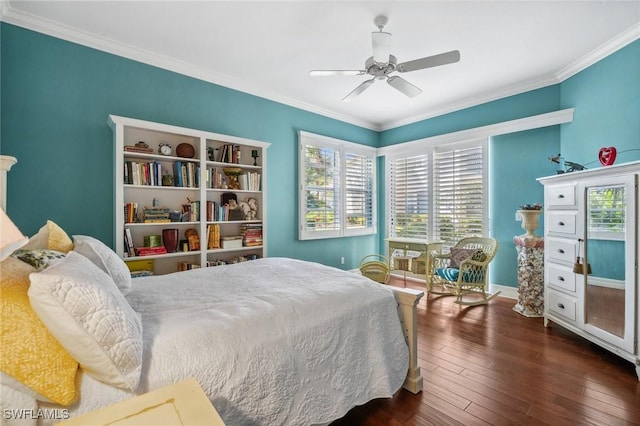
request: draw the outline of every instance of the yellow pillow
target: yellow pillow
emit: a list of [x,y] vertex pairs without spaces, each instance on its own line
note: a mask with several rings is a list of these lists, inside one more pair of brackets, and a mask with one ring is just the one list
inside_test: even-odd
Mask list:
[[75,381],[78,364],[49,332],[31,307],[27,292],[30,285],[29,274],[36,271],[32,266],[10,256],[0,263],[0,275],[1,279],[0,294],[0,370],[28,387],[40,396],[57,403],[67,405],[73,402],[77,395]]
[[26,245],[21,248],[25,250],[42,249],[47,249],[54,250],[66,253],[73,249],[73,242],[66,232],[55,223],[49,220],[45,225],[41,227],[37,234],[31,237]]

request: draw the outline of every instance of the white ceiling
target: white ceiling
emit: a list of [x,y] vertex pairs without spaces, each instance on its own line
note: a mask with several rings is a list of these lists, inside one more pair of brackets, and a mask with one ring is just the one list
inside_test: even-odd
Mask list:
[[[373,129],[383,130],[502,97],[560,82],[628,43],[640,37],[640,1],[347,1],[343,0],[327,1],[56,1],[0,0],[1,20],[76,42]],[[371,52],[371,32],[376,30],[372,20],[379,14],[386,14],[390,20],[384,30],[393,34],[391,52],[401,62],[457,49],[462,55],[459,63],[402,74],[403,78],[423,89],[423,94],[409,99],[380,80],[352,102],[343,104],[340,100],[368,76],[309,77],[311,69],[362,69]]]

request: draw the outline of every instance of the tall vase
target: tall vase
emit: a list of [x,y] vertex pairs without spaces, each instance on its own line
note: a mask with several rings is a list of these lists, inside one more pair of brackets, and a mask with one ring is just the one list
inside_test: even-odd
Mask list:
[[168,253],[173,253],[177,251],[178,241],[178,229],[163,229],[162,234],[163,243]]
[[542,209],[538,210],[519,210],[517,211],[522,218],[522,223],[521,227],[527,232],[522,237],[536,237],[534,232],[539,226],[539,218],[542,213]]

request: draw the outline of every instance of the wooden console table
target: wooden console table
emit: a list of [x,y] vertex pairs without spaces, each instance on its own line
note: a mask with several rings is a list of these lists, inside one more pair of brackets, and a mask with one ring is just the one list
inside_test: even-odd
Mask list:
[[[431,242],[427,240],[412,238],[388,238],[386,241],[388,246],[387,249],[390,271],[397,270],[403,270],[406,278],[406,272],[412,272],[418,275],[424,275],[427,289],[428,291],[431,280],[430,278],[431,268],[431,257],[430,255],[432,251],[441,252],[442,248],[442,242]],[[394,251],[401,251],[403,257],[409,257],[409,252],[415,252],[419,255],[411,257],[412,262],[416,263],[410,270],[408,266],[404,269],[395,268],[394,259]],[[419,265],[419,262],[424,262],[424,271],[415,265]]]

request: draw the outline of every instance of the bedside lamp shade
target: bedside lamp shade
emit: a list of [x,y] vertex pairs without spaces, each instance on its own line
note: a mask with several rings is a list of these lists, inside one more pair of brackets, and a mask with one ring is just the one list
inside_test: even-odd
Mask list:
[[11,254],[15,250],[23,246],[28,242],[28,238],[24,236],[6,214],[3,209],[0,209],[0,260],[3,260]]

